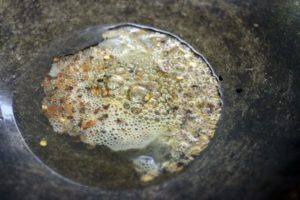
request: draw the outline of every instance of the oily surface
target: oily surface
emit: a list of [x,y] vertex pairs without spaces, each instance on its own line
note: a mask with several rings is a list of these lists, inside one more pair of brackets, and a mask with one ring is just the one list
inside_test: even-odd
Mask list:
[[[205,148],[214,135],[220,115],[222,102],[219,93],[218,80],[205,61],[188,47],[181,43],[176,39],[161,33],[131,26],[125,26],[102,33],[105,39],[96,46],[89,47],[72,55],[54,59],[50,71],[43,80],[42,85],[44,92],[44,98],[41,106],[44,114],[48,119],[54,131],[58,133],[65,133],[71,136],[79,136],[81,141],[92,146],[105,146],[115,152],[135,149],[137,151],[144,149],[156,144],[158,154],[151,151],[147,154],[159,170],[146,169],[140,170],[142,176],[146,175],[153,178],[159,175],[160,171],[169,172],[179,172],[188,164]],[[93,167],[93,162],[88,164]],[[120,162],[119,167],[123,166]]]
[[[58,36],[90,26],[101,24],[128,21],[151,25],[172,32],[181,36],[198,50],[205,55],[223,79],[222,88],[224,95],[224,121],[219,127],[219,135],[187,171],[164,183],[141,189],[133,189],[129,191],[109,191],[98,188],[89,188],[71,183],[54,174],[34,158],[28,151],[19,135],[1,133],[1,187],[0,191],[4,199],[32,199],[49,198],[71,199],[82,198],[93,199],[97,198],[108,199],[131,198],[181,199],[185,198],[196,199],[210,199],[214,198],[233,199],[265,199],[269,197],[297,199],[299,195],[297,191],[299,183],[299,136],[298,114],[299,104],[296,98],[299,94],[297,83],[299,71],[297,67],[299,55],[296,51],[297,31],[299,5],[298,1],[226,1],[147,1],[99,1],[95,2],[77,1],[52,2],[42,1],[2,1],[0,3],[0,22],[1,80],[11,83],[29,70],[23,66],[33,60],[39,49],[44,48]],[[28,77],[34,77],[35,73],[31,71]],[[84,163],[79,163],[84,169]]]

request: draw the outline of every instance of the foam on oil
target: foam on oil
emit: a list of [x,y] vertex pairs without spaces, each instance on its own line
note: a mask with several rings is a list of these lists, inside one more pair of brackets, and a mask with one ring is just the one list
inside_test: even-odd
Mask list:
[[[179,172],[206,147],[214,133],[221,109],[221,101],[218,91],[218,84],[216,79],[212,74],[207,64],[189,48],[168,35],[143,29],[128,26],[111,30],[104,33],[104,40],[96,46],[90,47],[73,55],[54,59],[49,75],[43,81],[45,96],[42,103],[42,109],[56,132],[63,133],[80,137],[82,141],[91,145],[104,145],[114,151],[123,151],[135,149],[139,149],[148,155],[142,154],[131,159],[136,170],[141,176],[141,181],[151,181],[163,171],[172,172]],[[151,149],[146,151],[142,149]]]

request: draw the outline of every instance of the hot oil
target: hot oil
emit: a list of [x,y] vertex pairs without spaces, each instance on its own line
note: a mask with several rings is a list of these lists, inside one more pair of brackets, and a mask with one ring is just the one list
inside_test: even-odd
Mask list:
[[[44,80],[42,84],[45,95],[41,107],[45,116],[47,117],[55,132],[67,134],[78,138],[92,148],[88,151],[94,155],[94,159],[105,159],[99,167],[109,168],[113,171],[121,171],[125,169],[126,173],[118,173],[118,178],[138,183],[155,181],[165,174],[170,174],[180,172],[207,146],[215,131],[221,108],[221,99],[218,93],[218,83],[207,64],[188,47],[177,40],[165,34],[128,26],[108,31],[103,34],[105,40],[96,46],[91,47],[72,55],[54,59],[49,75]],[[127,164],[118,164],[118,159]],[[131,178],[124,174],[132,174]],[[66,143],[68,139],[64,136]]]

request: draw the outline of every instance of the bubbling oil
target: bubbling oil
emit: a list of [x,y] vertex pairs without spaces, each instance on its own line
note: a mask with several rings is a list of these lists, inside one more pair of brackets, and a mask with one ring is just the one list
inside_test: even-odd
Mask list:
[[214,134],[221,109],[221,99],[218,92],[218,83],[207,64],[187,46],[176,39],[165,34],[135,27],[128,26],[109,30],[103,34],[104,40],[97,45],[90,47],[72,55],[54,59],[49,75],[45,77],[42,84],[45,96],[42,102],[42,110],[55,131],[59,133],[66,133],[72,136],[79,136],[82,142],[92,145],[103,145],[114,151],[140,150],[151,147],[158,149],[157,154],[148,150],[147,155],[141,155],[131,158],[133,164],[142,181],[151,181],[163,171],[172,173],[180,171],[198,155],[208,144]]

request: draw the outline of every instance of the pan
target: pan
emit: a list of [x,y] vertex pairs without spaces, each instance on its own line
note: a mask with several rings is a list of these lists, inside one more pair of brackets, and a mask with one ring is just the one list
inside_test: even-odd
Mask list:
[[[155,2],[137,1],[133,4],[124,2],[76,3],[67,1],[53,5],[39,2],[30,3],[25,1],[18,6],[11,2],[4,3],[3,8],[14,8],[15,16],[6,9],[0,10],[6,20],[1,21],[4,51],[1,57],[1,88],[1,110],[0,114],[1,152],[1,198],[6,199],[131,199],[299,199],[299,183],[299,108],[297,80],[299,76],[299,56],[297,42],[299,38],[296,27],[299,17],[299,6],[297,1],[250,1],[246,2],[234,1],[159,1]],[[109,159],[113,156],[107,151],[100,149],[90,150],[84,147],[81,143],[66,136],[56,137],[46,125],[46,119],[41,117],[36,110],[41,100],[39,85],[43,77],[49,70],[49,62],[54,56],[70,54],[100,41],[99,34],[103,29],[103,24],[119,23],[123,21],[134,22],[165,30],[181,37],[204,55],[211,64],[221,82],[224,103],[220,120],[214,137],[206,149],[181,173],[160,179],[148,185],[139,185],[133,181],[132,173],[126,170],[115,176],[97,175],[95,169],[103,167],[103,163],[94,160],[100,155],[108,155],[103,159]],[[47,137],[48,147],[40,150],[38,142],[39,137]],[[115,179],[121,174],[125,179]],[[11,21],[16,21],[16,25],[12,25]],[[57,11],[65,10],[56,15]],[[92,167],[85,164],[92,163]],[[23,33],[18,35],[17,30]]]

